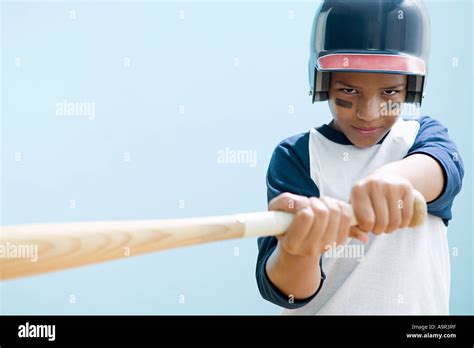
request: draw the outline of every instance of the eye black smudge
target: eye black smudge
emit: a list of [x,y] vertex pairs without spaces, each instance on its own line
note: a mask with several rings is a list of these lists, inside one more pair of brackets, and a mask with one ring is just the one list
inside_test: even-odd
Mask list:
[[353,103],[348,101],[337,98],[336,97],[335,103],[339,106],[350,109],[353,105]]

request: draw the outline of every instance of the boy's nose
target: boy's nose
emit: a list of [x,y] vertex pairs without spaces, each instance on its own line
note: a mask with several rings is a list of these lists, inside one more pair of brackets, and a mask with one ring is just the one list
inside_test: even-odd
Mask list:
[[377,98],[369,98],[371,99],[364,100],[360,102],[359,102],[356,115],[359,119],[369,122],[374,120],[380,117],[380,111],[381,113],[380,106],[381,104]]

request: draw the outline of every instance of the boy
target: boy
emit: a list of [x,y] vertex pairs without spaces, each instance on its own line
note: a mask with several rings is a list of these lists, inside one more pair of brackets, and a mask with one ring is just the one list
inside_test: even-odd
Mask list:
[[[258,238],[259,251],[256,273],[258,287],[264,298],[286,309],[284,314],[449,314],[450,266],[446,232],[454,198],[460,190],[464,171],[462,161],[444,126],[427,115],[412,121],[401,119],[399,106],[405,103],[421,104],[429,52],[429,18],[422,2],[414,0],[325,0],[317,11],[313,25],[309,74],[313,102],[328,100],[333,119],[330,123],[282,141],[274,151],[267,174],[269,210],[280,210],[295,213],[295,220],[283,236]],[[428,203],[428,217],[424,224],[416,228],[407,228],[413,213],[413,189],[420,191]],[[345,248],[363,246],[364,257],[340,257],[328,251],[335,246]],[[358,225],[351,228],[347,201],[353,206]]]

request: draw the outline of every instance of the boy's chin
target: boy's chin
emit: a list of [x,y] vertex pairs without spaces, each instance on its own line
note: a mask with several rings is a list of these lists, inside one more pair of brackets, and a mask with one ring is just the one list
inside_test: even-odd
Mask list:
[[377,133],[372,136],[366,136],[360,135],[350,130],[346,136],[350,141],[352,144],[358,148],[366,148],[371,147],[375,145],[387,134],[387,130],[384,128],[382,131]]
[[375,145],[379,142],[381,138],[379,137],[375,137],[377,138],[368,138],[358,139],[360,138],[354,139],[350,139],[350,140],[354,146],[355,146],[358,148],[366,148],[371,147]]

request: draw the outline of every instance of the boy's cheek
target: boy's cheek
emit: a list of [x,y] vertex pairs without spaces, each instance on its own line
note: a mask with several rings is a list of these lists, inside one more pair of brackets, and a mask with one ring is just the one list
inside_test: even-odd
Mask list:
[[346,109],[352,109],[353,107],[353,103],[352,101],[341,98],[336,98],[335,100],[335,104],[340,107]]
[[339,106],[335,105],[335,108],[333,113],[332,114],[333,118],[337,121],[337,123],[341,129],[346,135],[347,136],[347,132],[351,131],[351,126],[356,118],[355,108],[354,107],[354,102],[349,102],[353,105],[350,109],[347,107]]
[[331,103],[330,109],[333,117],[337,122],[338,124],[342,126],[350,123],[355,116],[355,102],[345,99],[340,98],[338,99],[334,99]]
[[401,113],[404,103],[399,101],[393,100],[387,100],[389,101],[385,101],[380,104],[380,116],[383,117],[391,117],[389,116],[395,117],[399,116]]

